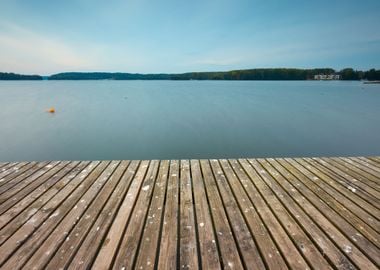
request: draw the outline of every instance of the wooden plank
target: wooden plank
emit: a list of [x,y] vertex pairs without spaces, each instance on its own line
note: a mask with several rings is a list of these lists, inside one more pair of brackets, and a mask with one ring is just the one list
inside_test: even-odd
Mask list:
[[125,232],[119,248],[114,261],[113,268],[118,269],[133,269],[137,251],[139,247],[140,242],[144,223],[147,217],[148,207],[150,206],[151,198],[155,184],[156,179],[160,162],[156,160],[152,160],[150,164],[149,168],[143,183],[130,220]]
[[[6,179],[4,177],[8,175],[13,173],[14,174],[19,173],[21,168],[26,165],[30,163],[31,162],[11,162],[13,163],[9,163],[1,168],[0,171],[0,186],[4,184],[6,181]],[[35,164],[37,163],[35,162],[34,162]]]
[[[34,182],[35,181],[41,176],[43,175],[59,164],[61,162],[51,162],[45,166],[40,163],[39,163],[33,168],[22,174],[11,181],[7,184],[12,184],[12,187],[5,191],[3,191],[1,195],[2,201],[4,201],[10,198],[15,194]],[[6,185],[2,186],[5,187]]]
[[11,211],[14,211],[14,209],[18,209],[20,211],[27,207],[31,203],[39,197],[45,192],[52,186],[60,180],[74,168],[78,165],[79,162],[63,162],[54,169],[49,172],[38,180],[41,181],[40,186],[36,187],[34,185],[30,185],[25,189],[13,196],[12,200],[8,200],[0,204],[0,218],[2,220],[4,212],[8,211],[12,207]]
[[[289,201],[293,200],[293,204],[299,205],[307,215],[301,214],[297,219],[326,256],[331,260],[336,268],[346,269],[354,267],[347,258],[348,256],[359,268],[366,267],[370,267],[374,268],[375,266],[362,252],[358,246],[367,249],[365,253],[370,256],[377,253],[377,247],[367,240],[363,238],[354,238],[358,241],[354,242],[349,239],[351,235],[356,235],[357,231],[340,217],[336,212],[329,215],[329,209],[325,204],[324,208],[319,209],[309,202],[310,198],[308,195],[313,196],[312,192],[307,193],[306,198],[300,191],[307,191],[307,187],[300,185],[293,185],[289,182],[292,178],[290,174],[280,170],[284,173],[285,177],[281,174],[265,160],[258,159],[258,161],[266,171],[273,175],[267,179],[271,179],[271,186],[273,190],[277,189],[279,194],[285,194],[284,197],[278,197],[282,200],[288,199]],[[345,231],[349,236],[347,237],[340,232]],[[335,218],[334,222],[330,222],[329,217]],[[341,250],[340,252],[334,244],[334,241]],[[321,229],[315,226],[316,223]],[[282,193],[284,189],[287,193]],[[313,224],[311,227],[307,223]],[[350,252],[347,252],[349,246]],[[303,222],[308,219],[308,222]]]
[[370,156],[372,157],[366,157],[366,158],[371,160],[378,164],[380,164],[380,157],[374,156]]
[[[88,193],[88,191],[96,187],[94,183],[98,178],[98,177],[108,165],[110,162],[102,162],[88,175],[82,174],[78,181],[74,181],[75,190],[73,191],[73,186],[66,187],[54,196],[43,208],[39,210],[8,239],[0,248],[0,266],[12,268],[22,267],[25,262],[33,252],[44,240],[60,221],[82,197],[83,193]],[[83,200],[81,204],[86,203]]]
[[[61,181],[55,184],[47,191],[37,200],[34,200],[34,198],[27,197],[16,205],[0,216],[0,238],[1,236],[0,243],[1,244],[30,218],[40,209],[55,195],[68,184],[68,187],[73,186],[75,182],[83,178],[75,178],[81,171],[83,176],[86,172],[85,169],[82,173],[83,168],[87,166],[90,162],[80,162],[82,163],[69,174],[64,177]],[[62,193],[65,193],[65,190],[62,190]],[[89,168],[92,166],[90,164]],[[26,209],[26,204],[28,206]]]
[[246,221],[257,243],[266,266],[269,269],[288,269],[285,259],[281,256],[280,249],[278,249],[275,242],[264,224],[255,207],[246,193],[240,181],[235,173],[231,167],[230,163],[227,160],[223,159],[220,162],[223,170],[227,178],[229,185],[230,185],[240,209],[243,214]]
[[[318,162],[331,171],[339,175],[345,182],[345,186],[350,187],[351,191],[355,191],[351,188],[359,189],[366,194],[363,196],[371,196],[372,199],[376,200],[376,204],[380,205],[380,203],[375,199],[380,198],[380,191],[376,190],[377,189],[370,186],[372,185],[368,185],[368,182],[372,182],[358,174],[337,163],[332,160],[331,161],[318,158],[314,158],[312,159]],[[357,181],[359,177],[363,181]],[[373,183],[375,188],[375,183]]]
[[1,172],[1,168],[2,168],[8,165],[10,163],[8,162],[0,162],[0,170]]
[[[7,192],[0,197],[0,214],[7,210],[12,206],[23,199],[26,196],[32,192],[38,190],[39,187],[44,184],[50,179],[52,179],[53,175],[58,173],[70,163],[68,162],[60,162],[58,165],[49,170],[45,173],[41,172],[41,176],[37,176],[36,180],[31,182],[31,183],[22,189],[18,192],[17,193],[18,188],[16,191],[11,192]],[[12,200],[8,200],[11,196]]]
[[197,217],[197,222],[198,238],[201,260],[201,269],[221,269],[221,263],[219,257],[218,248],[215,241],[216,236],[214,231],[213,222],[210,211],[203,178],[202,173],[200,168],[200,164],[198,160],[191,160],[190,162],[194,193],[194,201]]
[[233,236],[232,232],[227,215],[223,206],[223,203],[220,197],[218,189],[208,160],[200,160],[201,170],[203,175],[206,189],[206,193],[208,198],[217,238],[215,240],[219,248],[220,253],[221,257],[220,257],[222,264],[222,268],[227,269],[243,269],[243,262],[241,261],[239,251],[237,245]]
[[357,196],[359,197],[365,202],[369,204],[374,208],[376,209],[376,207],[378,212],[380,215],[380,209],[379,211],[380,204],[379,200],[369,194],[364,190],[358,186],[354,185],[349,182],[343,177],[336,172],[336,168],[334,171],[330,169],[327,168],[313,159],[308,158],[304,158],[304,160],[320,171],[324,174],[332,179],[334,179],[335,183],[334,187],[341,189],[339,190],[343,189],[349,194],[353,197]]
[[182,269],[187,268],[210,269],[378,269],[380,265],[380,176],[380,157],[351,157],[347,158],[250,159],[230,160],[134,161],[78,162],[61,161],[0,163],[0,269]]
[[[48,162],[41,163],[31,162],[21,167],[17,166],[13,167],[7,175],[2,178],[2,181],[0,187],[0,195],[6,191],[14,186],[22,180],[30,175],[34,172],[38,170],[42,167],[48,164]],[[35,170],[30,170],[33,168]]]
[[1,168],[0,173],[0,187],[6,183],[10,180],[14,178],[14,175],[17,175],[21,173],[20,170],[23,166],[27,165],[30,162],[22,162],[18,163],[10,163],[5,166]]
[[6,162],[2,163],[2,164],[0,168],[0,175],[1,177],[1,173],[2,173],[10,168],[11,168],[21,163],[22,162]]
[[366,223],[373,229],[379,233],[380,233],[380,223],[376,220],[369,214],[360,207],[354,203],[345,196],[338,192],[329,185],[319,176],[298,163],[293,159],[284,158],[285,160],[300,171],[307,176],[323,190],[331,196],[335,198],[353,213]]
[[264,263],[262,260],[261,255],[241,212],[238,205],[234,199],[234,196],[231,190],[224,174],[218,160],[214,159],[209,161],[210,162],[213,173],[225,208],[234,234],[239,247],[242,258],[247,269],[264,269],[265,267]]
[[[122,175],[129,164],[129,161],[122,162],[114,161],[110,165],[99,177],[100,181],[97,182],[97,189],[94,189],[83,196],[81,201],[65,216],[50,234],[33,254],[27,262],[27,266],[33,269],[42,269],[47,267],[46,265],[50,262],[50,269],[58,269],[62,267],[62,262],[69,259],[75,252],[77,248],[86,236],[88,231],[118,184]],[[57,252],[60,247],[64,248]],[[81,203],[82,199],[86,202]]]
[[142,161],[131,183],[131,185],[119,209],[110,229],[107,234],[98,253],[93,265],[92,264],[93,269],[107,269],[111,268],[114,258],[123,235],[126,228],[136,201],[139,191],[148,169],[149,165],[149,161],[144,160],[146,161]]
[[299,164],[314,173],[318,177],[324,181],[334,189],[334,193],[338,193],[343,195],[353,203],[360,207],[370,215],[372,216],[372,219],[378,220],[378,217],[380,217],[380,211],[375,207],[360,197],[354,192],[343,186],[337,181],[337,177],[332,178],[326,172],[323,168],[319,167],[317,163],[309,160],[306,161],[302,159],[295,159]]
[[180,257],[180,265],[181,269],[198,269],[199,266],[198,261],[198,248],[197,244],[196,227],[194,209],[194,205],[192,193],[192,182],[190,174],[190,166],[188,160],[180,160],[180,214],[179,218],[180,220],[179,239],[180,247],[179,251]]
[[[376,178],[370,174],[361,171],[357,168],[348,164],[343,161],[339,159],[333,158],[324,158],[323,161],[330,164],[339,169],[352,176],[354,178],[349,178],[348,180],[353,182],[354,183],[361,182],[361,184],[366,185],[370,187],[378,193],[380,193],[380,187],[378,183],[376,183],[376,180],[370,178]],[[317,159],[315,160],[319,161],[322,159]]]
[[[270,159],[269,162],[288,179],[292,179],[292,184],[307,198],[329,218],[331,222],[341,219],[341,215],[350,225],[354,226],[357,231],[350,234],[346,234],[346,236],[354,241],[368,239],[374,244],[379,247],[379,234],[363,221],[354,214],[341,202],[322,189],[315,183],[313,179],[304,174],[289,163],[282,159]],[[294,177],[289,175],[289,171]],[[336,211],[331,211],[328,207]]]
[[252,179],[254,179],[258,176],[254,170],[250,167],[246,167],[246,172],[238,161],[234,159],[230,159],[229,161],[241,184],[252,202],[256,208],[260,217],[263,221],[263,225],[267,228],[288,265],[292,269],[308,269],[309,267],[307,263],[294,243],[270,208],[253,183]]
[[[108,230],[112,224],[121,205],[125,197],[138,168],[140,162],[135,160],[131,162],[114,192],[101,212],[82,243],[77,249],[72,251],[74,258],[63,259],[58,256],[60,260],[59,264],[61,268],[89,269],[95,259]],[[57,252],[57,254],[63,254],[67,258],[68,245],[66,240]],[[52,259],[47,266],[48,269],[55,263]]]
[[354,157],[361,160],[365,162],[366,163],[370,164],[375,167],[379,169],[380,169],[380,163],[375,161],[369,157]]
[[141,242],[138,255],[136,260],[135,269],[155,269],[157,262],[156,258],[159,245],[159,238],[161,234],[163,215],[165,207],[164,202],[166,191],[169,168],[169,161],[166,160],[161,162],[159,169],[158,176],[152,197],[152,201],[148,212],[148,216],[145,224]]
[[373,175],[376,182],[376,183],[380,183],[380,177],[377,171],[372,170],[371,168],[367,166],[357,162],[351,159],[343,157],[338,158],[345,162],[359,169],[360,171],[365,172],[369,174]]
[[177,260],[179,237],[179,220],[178,222],[179,214],[179,161],[173,160],[170,163],[168,184],[166,196],[165,201],[165,208],[164,212],[162,233],[159,246],[158,259],[158,269],[175,269],[179,268],[179,261]]
[[379,177],[375,176],[367,171],[365,167],[364,168],[360,166],[360,164],[353,165],[353,163],[350,159],[349,162],[348,162],[340,158],[334,158],[333,160],[339,163],[360,175],[364,176],[366,179],[366,183],[370,182],[370,183],[374,184],[377,188],[375,189],[379,190],[380,187],[379,186],[380,182]]
[[[322,269],[330,269],[331,267],[329,263],[315,245],[306,233],[301,226],[312,226],[313,224],[307,217],[295,204],[287,195],[287,194],[277,187],[270,176],[256,160],[250,159],[248,161],[244,160],[239,160],[242,165],[246,170],[253,169],[256,171],[258,177],[256,177],[252,180],[263,197],[267,200],[268,204],[272,209],[291,237],[308,262],[315,267]],[[318,233],[317,227],[315,225],[313,228]],[[300,226],[296,221],[301,222]]]
[[6,162],[1,164],[3,165],[0,168],[0,175],[1,177],[1,173],[2,173],[10,168],[14,167],[15,166],[19,165],[23,162]]
[[367,162],[366,160],[359,157],[351,157],[347,159],[349,159],[357,163],[357,164],[361,164],[361,166],[364,166],[367,170],[369,169],[375,176],[380,177],[380,169],[379,167],[374,165],[370,162]]

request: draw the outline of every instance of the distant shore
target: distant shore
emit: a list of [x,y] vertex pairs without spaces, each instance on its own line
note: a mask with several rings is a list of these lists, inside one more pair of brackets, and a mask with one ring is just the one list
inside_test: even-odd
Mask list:
[[365,81],[362,83],[367,84],[380,84],[380,80],[376,80],[372,81]]
[[377,83],[380,79],[380,70],[372,69],[365,71],[355,70],[351,68],[347,68],[339,71],[329,68],[302,69],[292,68],[264,68],[260,69],[252,69],[225,71],[209,72],[193,72],[173,74],[164,73],[150,74],[130,73],[114,72],[116,73],[106,72],[69,72],[54,74],[49,76],[31,75],[26,75],[11,73],[0,73],[0,80],[318,80],[324,78],[323,80],[348,80],[365,80],[369,83]]

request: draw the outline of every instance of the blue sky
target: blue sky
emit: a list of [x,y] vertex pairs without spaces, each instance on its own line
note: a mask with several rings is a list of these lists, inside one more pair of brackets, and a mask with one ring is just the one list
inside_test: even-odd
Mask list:
[[44,75],[66,71],[114,71],[148,73],[224,70],[266,67],[332,67],[336,69],[351,67],[358,69],[380,68],[380,0],[359,1],[343,0],[318,1],[300,0],[287,1],[255,0],[194,0],[190,1],[176,0],[116,0],[112,1],[78,0],[53,1],[49,0],[0,0],[0,71],[7,71],[23,73],[36,73]]

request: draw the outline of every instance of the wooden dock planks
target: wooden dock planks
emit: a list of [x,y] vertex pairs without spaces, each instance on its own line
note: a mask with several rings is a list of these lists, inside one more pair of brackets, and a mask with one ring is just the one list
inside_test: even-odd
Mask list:
[[69,161],[0,163],[0,269],[217,269],[378,269],[380,265],[380,157],[338,157],[334,158],[291,158],[198,160],[92,161]]

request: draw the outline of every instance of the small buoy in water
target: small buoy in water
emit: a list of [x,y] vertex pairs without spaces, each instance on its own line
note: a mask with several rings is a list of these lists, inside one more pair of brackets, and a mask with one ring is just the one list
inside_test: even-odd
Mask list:
[[47,112],[51,113],[55,113],[55,109],[56,108],[52,107],[48,109]]

